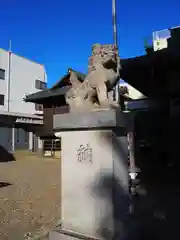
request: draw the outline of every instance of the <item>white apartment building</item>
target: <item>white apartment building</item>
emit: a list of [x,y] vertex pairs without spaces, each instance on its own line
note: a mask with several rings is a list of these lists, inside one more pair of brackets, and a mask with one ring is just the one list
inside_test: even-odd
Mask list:
[[[35,133],[38,126],[42,125],[42,106],[31,103],[26,103],[22,100],[26,95],[42,90],[46,89],[47,81],[46,71],[44,66],[40,64],[24,58],[4,49],[0,49],[0,148],[3,148],[7,150],[14,151],[18,149],[27,149],[32,150],[39,147],[34,145],[36,145],[34,138]],[[39,145],[41,144],[39,141]]]

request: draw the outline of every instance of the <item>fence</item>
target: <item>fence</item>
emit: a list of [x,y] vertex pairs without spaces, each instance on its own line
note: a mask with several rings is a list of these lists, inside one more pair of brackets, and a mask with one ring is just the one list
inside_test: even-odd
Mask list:
[[61,139],[45,139],[44,142],[43,146],[43,150],[44,156],[59,157],[60,157],[61,147]]

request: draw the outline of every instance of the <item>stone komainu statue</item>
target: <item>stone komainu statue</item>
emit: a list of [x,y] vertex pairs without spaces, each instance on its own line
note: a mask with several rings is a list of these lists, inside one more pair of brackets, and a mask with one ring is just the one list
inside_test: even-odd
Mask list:
[[66,97],[66,101],[70,107],[70,111],[76,111],[91,110],[99,108],[104,109],[115,107],[115,103],[108,98],[108,92],[112,90],[112,88],[116,85],[120,78],[120,60],[117,49],[114,45],[109,45],[107,44],[103,45],[99,44],[95,44],[92,48],[92,55],[89,59],[88,68],[88,73],[83,82],[80,82],[77,77],[75,72],[70,71],[70,81],[73,87],[67,92]]

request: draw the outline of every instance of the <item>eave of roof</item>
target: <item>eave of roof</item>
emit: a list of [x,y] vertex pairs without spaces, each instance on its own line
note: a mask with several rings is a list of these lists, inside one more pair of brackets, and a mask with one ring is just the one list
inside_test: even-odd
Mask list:
[[35,120],[42,120],[43,118],[44,117],[33,114],[28,114],[16,112],[10,112],[4,111],[0,111],[0,115],[17,117],[26,118],[31,118]]
[[153,52],[149,54],[138,56],[133,58],[123,59],[121,61],[121,77],[124,81],[128,82],[128,77],[131,72],[132,69],[137,69],[139,73],[140,76],[141,74],[141,72],[139,72],[140,69],[145,68],[152,69],[153,65],[154,66],[162,67],[165,71],[164,67],[170,64],[176,64],[180,59],[180,54],[176,52],[172,51],[172,49],[166,48],[161,50]]
[[26,96],[27,97],[23,100],[26,102],[37,102],[39,100],[48,99],[46,98],[54,97],[58,96],[65,95],[68,90],[71,87],[69,86],[65,86],[65,87],[54,89],[49,89],[42,91],[37,92]]
[[70,71],[72,71],[76,73],[77,77],[80,81],[83,81],[85,79],[86,75],[77,71],[76,71],[73,69],[69,68],[68,71],[69,72],[65,75],[50,88],[53,89],[60,88],[65,85],[70,85],[69,81],[68,82],[67,79],[69,80],[70,77]]
[[[171,67],[178,70],[179,68],[180,56],[178,52],[174,52],[171,48],[167,48],[145,55],[139,56],[134,58],[126,59],[122,59],[121,62],[121,70],[120,74],[122,79],[137,89],[145,95],[148,96],[152,96],[163,95],[164,93],[162,84],[161,84],[159,76],[165,75],[169,72]],[[152,70],[155,69],[155,72]]]
[[70,71],[74,71],[76,74],[78,78],[78,80],[82,82],[85,79],[86,75],[77,71],[73,70],[74,69],[69,69],[67,74],[65,75],[56,83],[50,88],[46,90],[41,91],[28,95],[24,99],[25,102],[33,102],[35,103],[44,99],[51,98],[49,97],[54,97],[58,96],[65,95],[68,90],[69,89],[71,85],[68,80],[69,80],[70,76]]

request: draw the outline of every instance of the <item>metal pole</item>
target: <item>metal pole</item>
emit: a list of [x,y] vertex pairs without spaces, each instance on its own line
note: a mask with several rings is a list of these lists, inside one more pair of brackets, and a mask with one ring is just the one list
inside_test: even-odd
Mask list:
[[113,22],[113,38],[115,46],[118,47],[117,32],[117,26],[116,11],[116,0],[112,0],[112,16],[113,20],[112,18]]
[[[118,54],[119,54],[118,44],[117,29],[117,25],[116,10],[116,0],[112,0],[112,15],[113,31],[113,40],[114,44],[117,48]],[[115,101],[119,103],[120,101],[119,86],[119,84],[118,84],[114,87],[113,92],[114,97],[115,95]]]
[[15,150],[15,124],[13,124],[12,131],[12,147],[11,145],[12,149],[12,152],[16,151]]
[[11,54],[12,56],[11,47],[11,39],[9,42],[9,59],[8,74],[8,105],[7,109],[8,107],[8,113],[10,110],[10,88],[11,74]]

